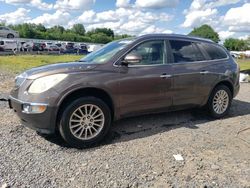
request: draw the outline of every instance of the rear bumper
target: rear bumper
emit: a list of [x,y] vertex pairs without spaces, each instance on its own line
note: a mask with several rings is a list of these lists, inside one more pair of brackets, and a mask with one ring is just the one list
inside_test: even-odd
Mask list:
[[236,97],[239,92],[240,88],[240,84],[236,84],[238,85],[234,87],[234,94],[233,98]]
[[53,107],[47,106],[46,110],[43,113],[33,114],[24,113],[23,110],[23,105],[26,104],[31,104],[33,103],[25,102],[21,101],[10,96],[8,100],[9,102],[9,107],[14,110],[20,119],[22,124],[32,129],[44,134],[51,134],[55,132],[55,121],[56,123],[55,117],[56,119],[55,112],[56,111],[55,107]]

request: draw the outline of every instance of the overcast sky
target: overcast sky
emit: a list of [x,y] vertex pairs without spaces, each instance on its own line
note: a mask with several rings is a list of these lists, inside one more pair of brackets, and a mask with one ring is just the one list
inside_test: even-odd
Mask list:
[[50,0],[0,0],[0,22],[5,22],[6,24],[31,23],[40,23],[48,27],[59,25],[69,28],[76,23],[82,23],[87,30],[98,27],[107,27],[113,29],[116,33],[121,34],[126,33],[134,35],[139,35],[149,33],[172,33],[187,34],[195,27],[205,24],[211,25],[219,34],[222,40],[228,37],[246,38],[250,33],[250,0]]

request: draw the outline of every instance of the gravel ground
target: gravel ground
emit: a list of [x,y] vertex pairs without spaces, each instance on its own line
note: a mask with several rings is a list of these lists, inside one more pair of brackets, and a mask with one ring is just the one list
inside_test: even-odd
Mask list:
[[[60,137],[44,137],[21,125],[16,116],[7,106],[6,102],[0,102],[0,112],[1,116],[0,127],[0,187],[117,187],[216,187],[250,187],[250,84],[245,83],[241,85],[240,93],[233,102],[231,112],[226,118],[219,120],[212,120],[201,110],[192,110],[154,115],[150,115],[126,119],[116,122],[107,138],[101,146],[89,149],[81,150],[70,148],[64,143]],[[3,73],[0,76],[0,98],[5,97],[11,88],[14,75]],[[184,159],[183,161],[176,161],[172,155],[181,154]]]

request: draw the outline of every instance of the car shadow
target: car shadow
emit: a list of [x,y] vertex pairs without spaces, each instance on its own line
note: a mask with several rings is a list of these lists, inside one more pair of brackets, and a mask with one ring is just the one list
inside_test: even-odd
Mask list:
[[[96,147],[100,147],[104,145],[112,144],[116,143],[129,141],[134,139],[138,139],[147,137],[164,132],[169,131],[183,127],[191,129],[197,129],[201,126],[207,122],[215,121],[215,119],[211,118],[204,109],[191,109],[187,110],[172,112],[163,113],[150,115],[146,115],[135,117],[123,119],[115,122],[110,131],[104,140]],[[224,119],[240,116],[242,116],[250,114],[250,103],[245,101],[241,101],[237,99],[233,100],[231,108],[229,113]],[[63,140],[59,134],[54,135],[40,135],[44,138],[49,141],[62,147],[70,148],[70,146]],[[95,147],[91,148],[94,149]]]

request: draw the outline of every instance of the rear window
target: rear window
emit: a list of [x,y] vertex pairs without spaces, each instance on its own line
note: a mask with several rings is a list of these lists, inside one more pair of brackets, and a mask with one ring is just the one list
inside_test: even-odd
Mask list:
[[201,61],[205,60],[202,53],[200,51],[192,42],[187,41],[169,40],[172,51],[174,59],[174,63],[191,62],[197,61]]
[[198,45],[201,46],[206,52],[209,56],[211,60],[222,59],[227,58],[227,55],[225,51],[222,47],[216,45],[204,43],[202,43]]

